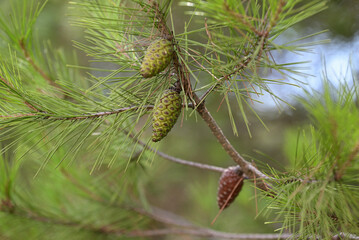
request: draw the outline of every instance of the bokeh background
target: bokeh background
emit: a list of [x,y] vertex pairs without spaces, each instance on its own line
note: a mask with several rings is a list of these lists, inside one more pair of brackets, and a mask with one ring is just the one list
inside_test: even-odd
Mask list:
[[[151,168],[147,170],[148,177],[145,194],[153,205],[162,207],[186,218],[202,226],[210,226],[221,231],[249,232],[272,232],[276,226],[272,224],[264,224],[268,219],[261,215],[257,216],[261,209],[261,200],[256,197],[255,190],[251,184],[246,184],[238,198],[229,209],[224,211],[212,226],[211,223],[218,211],[216,200],[216,194],[219,174],[185,166],[179,165],[157,157],[151,164]],[[332,80],[333,86],[337,86],[340,81],[353,80],[357,76],[359,69],[359,0],[332,0],[325,11],[312,17],[288,30],[277,41],[285,42],[321,31],[328,30],[305,41],[318,41],[329,39],[329,43],[313,46],[310,52],[299,55],[286,52],[276,52],[272,54],[278,63],[301,61],[310,61],[303,65],[303,72],[309,75],[298,77],[301,81],[300,85],[305,89],[314,89],[320,92],[322,84],[322,77],[324,73]],[[239,132],[238,136],[233,135],[226,107],[218,108],[221,97],[215,94],[207,99],[207,105],[212,114],[237,150],[250,161],[254,161],[259,166],[269,165],[279,170],[284,169],[292,152],[291,144],[295,144],[295,140],[298,130],[309,123],[308,117],[295,96],[305,96],[303,89],[295,86],[272,86],[272,90],[292,106],[288,106],[284,103],[277,103],[268,95],[257,98],[262,104],[255,103],[254,107],[268,128],[265,128],[257,118],[248,110],[251,136],[248,132],[239,111],[234,113]],[[160,150],[174,156],[192,161],[206,163],[223,167],[233,165],[232,161],[222,149],[203,121],[199,118],[191,117],[176,126],[161,144]],[[38,20],[35,33],[42,39],[51,39],[55,48],[63,48],[69,51],[77,51],[72,45],[73,40],[84,41],[84,30],[73,26],[69,22],[70,17],[67,1],[59,0],[50,0]],[[176,33],[183,32],[185,23],[191,18],[184,13],[189,9],[175,0],[173,10],[176,29]],[[79,57],[81,65],[88,65],[88,59],[83,53],[78,51]],[[9,6],[10,0],[0,0],[0,8],[6,11]],[[192,24],[203,24],[200,19],[195,18]],[[278,77],[273,73],[268,73],[270,77]],[[177,239],[193,239],[182,237]]]

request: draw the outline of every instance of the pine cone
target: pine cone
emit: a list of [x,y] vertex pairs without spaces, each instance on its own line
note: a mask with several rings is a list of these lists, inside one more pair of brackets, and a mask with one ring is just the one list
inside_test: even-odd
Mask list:
[[156,41],[152,43],[151,43],[146,52],[143,60],[141,66],[140,71],[141,75],[145,78],[148,78],[156,75],[167,67],[171,60],[173,52],[173,47],[171,41],[164,39],[160,39]]
[[220,209],[225,208],[227,208],[235,199],[238,195],[242,188],[243,184],[243,173],[238,166],[234,166],[226,169],[222,174],[219,180],[219,184],[217,196],[217,202]]
[[155,142],[159,141],[167,135],[176,122],[180,114],[182,105],[182,100],[178,92],[172,89],[167,89],[163,94],[158,102],[155,106],[154,109],[153,122],[153,126],[152,141]]

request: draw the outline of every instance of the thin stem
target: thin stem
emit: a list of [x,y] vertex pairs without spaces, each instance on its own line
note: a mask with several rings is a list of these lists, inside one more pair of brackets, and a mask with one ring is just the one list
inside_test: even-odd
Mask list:
[[[221,172],[225,171],[225,168],[223,168],[206,164],[203,164],[186,160],[185,160],[171,156],[167,154],[160,151],[156,151],[154,152],[158,155],[165,159],[181,164],[199,168],[202,169],[218,172],[223,173]],[[154,151],[154,150],[151,149],[151,151]]]
[[[203,99],[200,99],[192,89],[189,75],[185,65],[180,63],[181,62],[177,54],[182,54],[181,53],[181,48],[176,44],[177,52],[173,57],[173,61],[176,73],[186,95],[192,102],[195,108],[200,115],[207,124],[212,132],[224,149],[233,160],[235,162],[241,167],[243,172],[250,178],[262,179],[269,179],[269,177],[264,174],[251,164],[244,159],[235,149],[223,133],[223,132],[209,112],[205,105]],[[154,4],[153,8],[156,12],[156,17],[159,21],[159,28],[164,36],[171,36],[172,39],[174,39],[172,32],[170,32],[163,15],[158,6],[158,4]],[[238,69],[235,69],[232,73],[227,76],[227,78],[242,68],[245,68],[251,59],[252,58],[246,58],[245,61],[246,64],[240,63]],[[266,191],[270,190],[268,186],[264,181],[260,181],[258,187]],[[226,79],[224,75],[223,79]]]
[[48,115],[47,116],[45,112],[36,113],[16,114],[14,115],[0,116],[0,118],[16,118],[28,116],[34,116],[43,117],[44,119],[51,120],[82,120],[94,118],[98,118],[100,117],[112,115],[120,113],[127,111],[141,109],[151,110],[155,106],[151,105],[145,105],[141,107],[137,106],[126,107],[109,111],[100,112],[87,114],[81,116],[71,117],[61,117]]
[[[2,76],[0,74],[0,80],[10,89],[8,90],[14,93],[23,99],[25,99],[22,95],[22,94],[17,91],[14,87],[12,83],[11,83],[6,79]],[[40,110],[32,104],[31,105],[28,101],[24,100],[24,104],[32,110],[37,111],[35,112],[40,112]],[[28,113],[30,114],[26,114],[24,115],[32,116],[32,113]],[[0,116],[1,117],[7,117],[5,116]]]
[[113,235],[121,237],[145,237],[171,235],[185,235],[207,237],[213,237],[225,239],[240,239],[259,240],[264,239],[269,240],[282,239],[286,239],[292,235],[289,234],[242,234],[222,232],[209,229],[205,228],[196,227],[192,228],[169,228],[146,230],[140,230],[128,231],[120,229],[105,225],[99,227],[89,224],[84,224],[76,222],[56,220],[45,216],[40,216],[34,213],[30,212],[25,212],[25,214],[17,213],[9,213],[19,217],[24,217],[35,221],[44,223],[65,226],[75,228],[79,228],[87,231],[96,232],[108,235]]
[[277,23],[279,19],[279,17],[283,10],[284,5],[285,7],[286,1],[284,0],[280,0],[278,4],[276,12],[270,22],[270,24],[267,30],[268,33]]
[[[197,227],[181,228],[169,228],[146,230],[140,230],[128,231],[114,228],[110,226],[103,226],[97,227],[90,224],[84,224],[75,222],[67,221],[62,221],[56,220],[42,216],[40,216],[30,212],[26,212],[25,216],[21,214],[15,212],[10,214],[21,217],[25,217],[29,219],[48,224],[52,224],[65,226],[70,227],[83,229],[88,231],[97,232],[108,235],[113,235],[121,237],[150,237],[172,235],[182,235],[203,237],[210,238],[230,239],[234,239],[261,240],[266,240],[287,239],[289,238],[296,239],[297,237],[287,233],[279,234],[251,234],[231,233],[218,231],[206,228]],[[340,234],[333,236],[332,239],[335,240],[344,238],[352,240],[358,240],[359,236],[353,234],[347,233],[340,233]]]
[[225,169],[223,168],[211,165],[194,162],[178,158],[172,156],[157,150],[149,146],[145,143],[138,139],[132,134],[128,135],[136,142],[144,147],[144,148],[149,150],[155,153],[159,156],[167,160],[180,164],[198,168],[208,170],[222,173]]
[[[244,173],[250,178],[271,179],[261,172],[255,167],[250,163],[245,160],[236,150],[232,145],[214,119],[205,106],[202,104],[198,106],[197,110],[201,117],[205,121],[212,132],[224,149],[228,154],[241,168]],[[262,180],[258,185],[258,187],[266,191],[270,190],[269,189],[268,185]]]
[[51,85],[58,88],[62,88],[60,86],[53,81],[53,79],[46,74],[34,61],[31,57],[25,45],[24,40],[23,38],[19,43],[25,57],[25,58],[35,70],[36,71]]
[[249,57],[244,57],[243,59],[234,70],[230,73],[225,75],[220,78],[219,78],[218,82],[207,90],[200,98],[200,102],[204,101],[205,98],[218,86],[224,81],[229,79],[232,75],[246,68],[251,60],[251,58]]
[[[61,117],[48,115],[46,112],[43,112],[35,108],[31,105],[26,102],[25,103],[26,105],[33,110],[37,112],[38,113],[29,113],[6,115],[0,115],[0,118],[19,118],[28,116],[39,117],[40,117],[47,120],[82,120],[112,115],[120,113],[127,111],[142,109],[151,110],[154,108],[154,105],[135,106],[125,107],[117,109],[110,111],[105,111],[101,112],[84,114],[80,116],[72,117]],[[184,105],[183,103],[182,107],[186,107],[193,108],[193,104]],[[1,75],[0,78],[1,80]]]
[[224,1],[223,6],[226,12],[237,19],[239,23],[240,22],[246,26],[253,32],[257,35],[260,36],[262,36],[263,32],[257,30],[251,23],[246,20],[247,16],[239,14],[239,13],[232,11],[226,1]]
[[335,179],[336,181],[340,180],[343,176],[346,169],[347,168],[349,167],[357,155],[358,155],[359,151],[359,141],[358,141],[351,152],[347,160],[335,174]]
[[281,234],[283,235],[277,234],[242,234],[222,232],[208,229],[204,229],[200,228],[196,229],[192,229],[180,228],[182,229],[174,228],[167,228],[163,229],[159,229],[140,231],[135,231],[124,234],[119,235],[124,235],[128,237],[149,237],[153,236],[174,235],[186,235],[202,237],[210,238],[231,239],[238,239],[259,240],[270,240],[283,239],[287,239],[293,235],[289,234]]

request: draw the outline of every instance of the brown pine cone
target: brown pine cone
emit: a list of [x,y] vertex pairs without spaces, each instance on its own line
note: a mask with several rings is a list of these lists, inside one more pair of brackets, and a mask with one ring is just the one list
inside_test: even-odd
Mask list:
[[220,209],[225,208],[227,208],[235,199],[238,195],[242,188],[243,184],[243,172],[241,171],[239,166],[233,166],[228,168],[222,173],[222,174],[219,180],[219,184],[217,196],[217,202]]

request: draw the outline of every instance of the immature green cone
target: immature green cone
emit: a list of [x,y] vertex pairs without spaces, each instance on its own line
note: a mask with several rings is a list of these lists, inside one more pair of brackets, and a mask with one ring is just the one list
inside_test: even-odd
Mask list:
[[146,52],[143,60],[141,66],[140,71],[141,75],[145,78],[148,78],[156,75],[167,67],[171,60],[173,53],[173,47],[171,41],[164,39],[159,39],[150,44]]
[[170,89],[165,91],[158,102],[154,107],[153,124],[152,142],[158,142],[167,135],[176,122],[180,114],[182,105],[182,100],[178,92],[174,90]]

